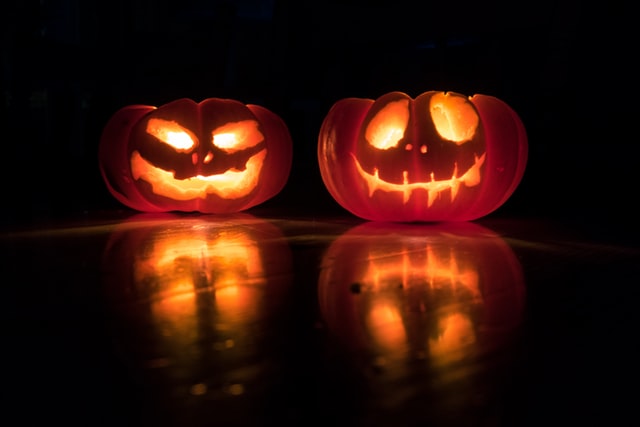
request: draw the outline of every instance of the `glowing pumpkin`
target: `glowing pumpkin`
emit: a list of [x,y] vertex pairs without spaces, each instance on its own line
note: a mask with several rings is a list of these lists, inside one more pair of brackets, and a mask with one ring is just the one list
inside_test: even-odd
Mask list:
[[343,99],[334,104],[323,121],[318,140],[318,160],[323,181],[332,197],[343,207],[355,215],[365,219],[396,222],[473,220],[488,214],[502,205],[516,189],[524,173],[528,152],[528,144],[525,129],[518,115],[504,102],[494,97],[483,95],[468,97],[450,92],[428,91],[413,99],[401,92],[389,93],[375,100],[354,98]]
[[490,230],[470,222],[454,222],[430,225],[417,225],[370,222],[353,228],[337,238],[328,248],[322,259],[318,291],[321,312],[329,330],[355,351],[363,353],[373,361],[384,360],[386,366],[401,376],[411,360],[421,360],[432,368],[448,369],[464,358],[479,357],[497,348],[511,336],[521,323],[524,310],[525,295],[524,278],[520,263],[507,243]]
[[266,201],[280,192],[288,179],[292,160],[292,143],[287,127],[279,117],[265,108],[255,105],[246,105],[234,100],[211,98],[198,103],[188,99],[180,99],[159,107],[136,105],[124,107],[113,115],[103,130],[99,147],[99,163],[102,176],[110,193],[119,201],[130,208],[144,212],[195,211],[206,213],[230,213],[242,211]]

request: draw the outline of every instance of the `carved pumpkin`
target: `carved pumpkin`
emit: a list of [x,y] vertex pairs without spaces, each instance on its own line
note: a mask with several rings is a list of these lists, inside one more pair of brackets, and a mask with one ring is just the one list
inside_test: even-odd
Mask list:
[[197,211],[205,213],[230,213],[242,211],[266,201],[280,192],[288,179],[292,158],[292,143],[287,127],[279,117],[265,108],[255,105],[246,105],[234,100],[211,98],[198,103],[188,99],[180,99],[159,107],[140,105],[127,106],[116,112],[108,122],[102,134],[99,149],[99,163],[102,176],[111,194],[124,205],[141,212]]
[[461,359],[479,357],[499,347],[516,331],[522,320],[525,298],[524,278],[520,263],[509,246],[495,233],[474,223],[462,222],[428,225],[418,225],[371,222],[353,228],[337,238],[328,248],[322,259],[318,290],[321,313],[330,331],[355,352],[364,354],[373,363],[384,361],[386,367],[400,376],[411,374],[403,371],[411,360],[422,360],[424,364],[438,370],[449,370]]
[[413,99],[401,92],[389,93],[375,100],[354,98],[343,99],[334,104],[323,121],[318,140],[318,158],[322,178],[329,192],[340,205],[355,215],[365,219],[396,222],[473,220],[486,215],[498,208],[511,196],[523,176],[528,154],[528,144],[524,126],[516,113],[502,101],[494,97],[483,95],[468,97],[452,92],[428,91]]
[[277,323],[288,294],[292,278],[291,251],[279,228],[272,223],[243,214],[212,220],[165,214],[143,214],[119,224],[110,236],[104,251],[102,266],[106,300],[113,311],[120,344],[129,347],[129,351],[150,375],[160,375],[162,381],[172,381],[172,399],[191,399],[207,392],[236,395],[242,394],[245,386],[256,381],[261,370],[244,369],[259,358],[262,363],[270,345],[270,332],[281,331]]

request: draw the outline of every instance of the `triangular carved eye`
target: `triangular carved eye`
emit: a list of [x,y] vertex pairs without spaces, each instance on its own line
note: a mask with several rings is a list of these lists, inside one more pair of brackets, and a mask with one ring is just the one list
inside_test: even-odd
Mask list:
[[391,102],[382,108],[373,118],[367,127],[365,137],[369,144],[378,149],[384,150],[396,147],[400,141],[404,138],[404,134],[408,124],[409,116],[409,100],[400,100]]
[[430,114],[437,131],[441,137],[458,145],[461,145],[474,137],[479,121],[479,117],[476,111],[472,105],[465,97],[442,93],[437,93],[432,96],[430,100]]
[[243,120],[245,121],[234,122],[218,127],[212,131],[212,144],[222,150],[228,153],[246,149],[255,146],[264,140],[264,136],[258,129],[258,123],[253,120]]
[[146,132],[156,138],[160,141],[170,146],[176,150],[182,152],[189,152],[197,143],[197,139],[194,134],[174,121],[155,118],[150,118],[147,124]]

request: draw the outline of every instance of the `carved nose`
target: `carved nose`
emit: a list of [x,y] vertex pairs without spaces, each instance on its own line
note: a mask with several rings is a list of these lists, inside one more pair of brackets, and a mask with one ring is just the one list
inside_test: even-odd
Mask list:
[[[428,150],[427,151],[427,146],[424,144],[420,146],[420,151],[422,154],[426,154]],[[406,151],[410,151],[413,150],[413,145],[409,143],[405,145],[405,149]]]
[[[210,163],[213,158],[214,157],[212,152],[210,150],[205,156],[203,160],[203,163],[206,164]],[[191,158],[192,156],[192,162],[195,166],[198,162],[198,153],[193,152]]]

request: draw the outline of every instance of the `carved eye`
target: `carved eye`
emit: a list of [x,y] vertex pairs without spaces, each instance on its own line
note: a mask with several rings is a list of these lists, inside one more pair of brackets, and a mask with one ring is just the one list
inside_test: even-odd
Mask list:
[[407,99],[391,102],[382,108],[373,118],[367,128],[365,137],[369,144],[378,149],[384,150],[396,147],[401,139],[402,140],[409,121],[409,103]]
[[258,122],[251,120],[243,120],[245,121],[234,122],[226,124],[217,128],[212,131],[212,141],[213,145],[226,152],[231,153],[253,147],[264,140],[264,136],[258,129]]
[[156,138],[160,141],[172,147],[179,152],[189,152],[196,144],[197,139],[192,132],[173,121],[155,118],[151,118],[147,124],[146,132]]
[[466,98],[459,96],[455,96],[444,93],[437,93],[432,96],[430,100],[430,111],[431,117],[438,133],[441,137],[458,145],[461,145],[474,137],[479,121],[478,114],[471,104]]

